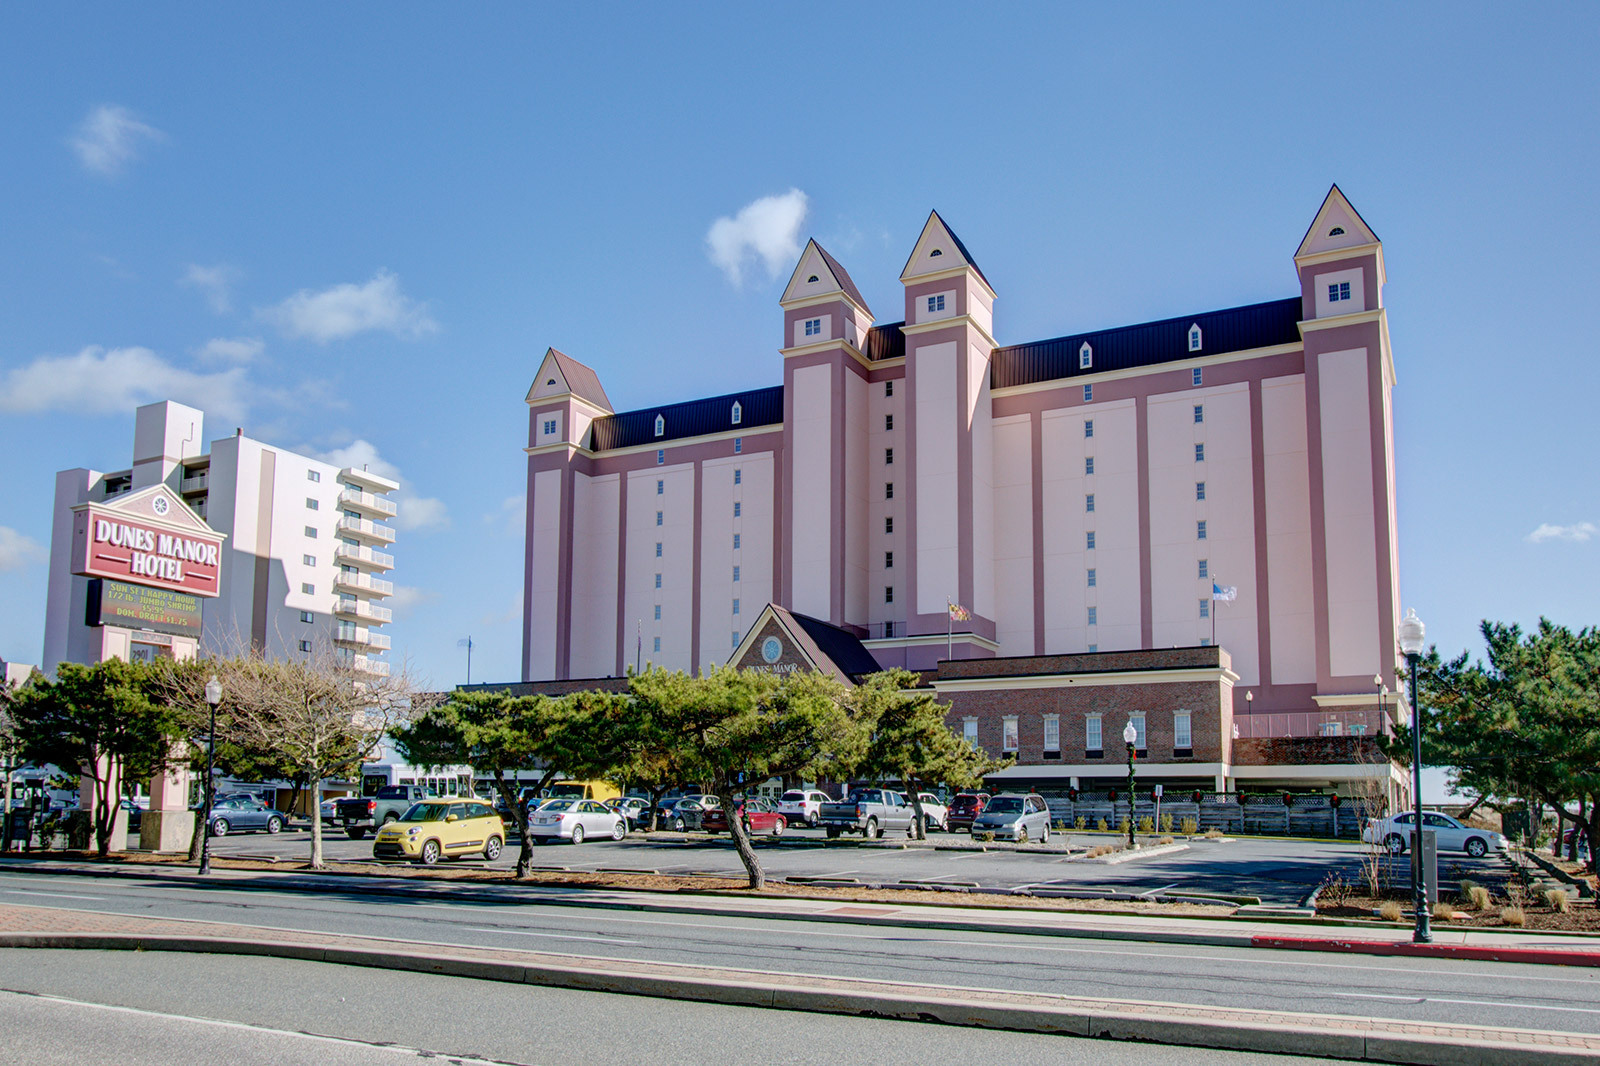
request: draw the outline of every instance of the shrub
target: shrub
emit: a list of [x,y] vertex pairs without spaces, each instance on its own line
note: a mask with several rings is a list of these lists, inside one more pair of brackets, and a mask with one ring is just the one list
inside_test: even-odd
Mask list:
[[1103,817],[1097,818],[1097,830],[1104,833],[1107,829],[1107,820]]
[[1101,845],[1091,849],[1087,854],[1087,857],[1092,859],[1101,857],[1118,851],[1116,847],[1108,845]]
[[1319,889],[1318,900],[1332,907],[1342,907],[1348,904],[1354,893],[1354,887],[1343,879],[1341,875],[1335,872],[1326,876]]
[[1127,816],[1122,816],[1117,823],[1117,830],[1119,834],[1127,834],[1129,822]]
[[1400,922],[1404,920],[1404,911],[1399,903],[1393,900],[1383,901],[1378,910],[1379,915],[1384,921],[1395,922]]
[[1482,912],[1492,908],[1492,897],[1488,889],[1482,886],[1472,885],[1468,894],[1468,900],[1473,909]]
[[1075,820],[1075,828],[1079,831],[1085,830],[1087,825],[1087,818],[1082,815],[1078,815]]
[[1470,901],[1473,897],[1473,889],[1479,886],[1469,878],[1464,878],[1459,881],[1458,888],[1458,897],[1462,902]]
[[1171,835],[1161,836],[1158,843],[1162,845],[1169,845],[1175,843],[1175,839]]
[[1543,901],[1552,911],[1563,914],[1570,913],[1570,898],[1567,891],[1561,888],[1551,888],[1545,890],[1542,894]]
[[1154,833],[1154,820],[1152,816],[1144,816],[1139,819],[1139,831],[1145,833]]
[[1221,829],[1213,827],[1205,832],[1205,836],[1209,839],[1221,839],[1224,835]]
[[1197,819],[1190,817],[1185,817],[1181,823],[1181,832],[1186,835],[1195,835],[1198,831],[1199,826]]
[[1500,918],[1503,924],[1519,927],[1526,925],[1526,914],[1521,906],[1509,906],[1501,909]]
[[1161,831],[1165,833],[1170,833],[1173,831],[1174,821],[1172,814],[1168,813],[1161,816]]
[[1438,902],[1433,905],[1432,912],[1432,917],[1434,921],[1444,923],[1451,921],[1455,913],[1455,908],[1450,904],[1443,902]]

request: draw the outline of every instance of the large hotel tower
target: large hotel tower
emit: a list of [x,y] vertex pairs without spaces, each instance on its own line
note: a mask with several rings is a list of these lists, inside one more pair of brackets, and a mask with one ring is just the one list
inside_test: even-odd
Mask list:
[[1109,654],[1190,649],[1220,705],[1200,722],[1179,724],[1193,749],[1209,734],[1216,766],[1231,765],[1230,739],[1356,735],[1384,729],[1382,685],[1394,690],[1398,602],[1391,394],[1395,378],[1382,295],[1384,260],[1381,242],[1337,188],[1332,189],[1293,255],[1298,284],[1284,299],[1014,345],[995,340],[995,292],[970,251],[936,212],[929,217],[900,275],[905,298],[893,321],[879,322],[843,266],[812,240],[782,295],[782,386],[616,413],[592,369],[551,348],[526,397],[530,412],[523,679],[616,677],[638,661],[693,670],[730,659],[768,603],[855,635],[878,663],[934,671],[943,659],[941,691],[976,693],[989,673],[1012,676],[967,717],[1000,747],[1076,748],[1083,718],[1028,724],[1021,676],[1043,677],[1162,669]]

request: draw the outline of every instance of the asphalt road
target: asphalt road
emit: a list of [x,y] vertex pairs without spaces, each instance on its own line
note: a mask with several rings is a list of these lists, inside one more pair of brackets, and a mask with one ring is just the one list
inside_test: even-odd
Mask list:
[[[1165,890],[1257,896],[1265,903],[1297,907],[1331,871],[1357,882],[1361,847],[1352,842],[1246,838],[1223,842],[1192,842],[1187,850],[1111,866],[1050,853],[1007,850],[959,851],[873,846],[804,846],[801,841],[822,841],[821,831],[790,830],[783,843],[757,846],[768,876],[842,877],[867,882],[934,880],[991,887],[1041,885],[1138,894]],[[578,847],[558,843],[535,848],[533,864],[580,870],[604,868],[648,870],[666,874],[717,873],[742,877],[743,869],[728,837],[659,833],[633,835],[621,842],[589,841]],[[272,837],[260,832],[213,839],[214,854],[288,858],[309,855],[309,832],[292,830]],[[342,831],[328,831],[323,842],[329,860],[371,861],[372,840],[350,840]],[[1440,856],[1444,884],[1502,865],[1494,856],[1477,861],[1464,855]],[[1070,843],[1082,850],[1109,841],[1105,836],[1069,834]],[[492,867],[513,867],[518,847],[514,843]],[[1409,881],[1409,859],[1394,863],[1394,880]],[[966,841],[965,835],[933,833],[932,843]]]
[[116,1063],[122,1066],[171,1066],[173,1062],[335,1066],[392,1066],[426,1058],[462,1063],[603,1063],[614,1066],[673,1064],[873,1063],[877,1066],[918,1066],[938,1062],[1015,1062],[1109,1066],[1261,1066],[1282,1060],[1275,1056],[1104,1041],[654,999],[264,958],[151,953],[0,950],[0,1063],[39,1066]]
[[1600,1033],[1600,972],[1576,968],[1163,944],[1007,933],[955,932],[651,911],[648,901],[635,911],[585,907],[583,891],[520,891],[504,904],[371,895],[354,886],[334,892],[278,890],[270,874],[250,879],[248,888],[233,879],[205,886],[175,885],[133,878],[0,873],[0,902],[392,938],[410,942],[498,947],[761,970],[1126,999]]

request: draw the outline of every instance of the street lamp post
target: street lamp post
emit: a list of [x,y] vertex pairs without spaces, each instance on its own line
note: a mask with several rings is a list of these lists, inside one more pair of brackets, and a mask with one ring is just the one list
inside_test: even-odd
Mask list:
[[1415,918],[1414,943],[1431,943],[1430,915],[1427,907],[1422,862],[1423,819],[1422,802],[1422,714],[1417,695],[1417,665],[1424,646],[1425,627],[1413,608],[1409,609],[1399,627],[1400,647],[1409,665],[1412,720],[1414,811],[1412,881]]
[[1135,800],[1135,743],[1137,739],[1137,731],[1130,718],[1123,732],[1127,752],[1129,817],[1128,822],[1128,844],[1131,849],[1135,844],[1135,815],[1136,811]]
[[211,872],[209,845],[211,830],[216,721],[216,711],[222,696],[222,686],[214,674],[204,687],[204,697],[209,706],[209,729],[207,770],[204,786],[204,816],[201,858],[198,874],[207,875]]

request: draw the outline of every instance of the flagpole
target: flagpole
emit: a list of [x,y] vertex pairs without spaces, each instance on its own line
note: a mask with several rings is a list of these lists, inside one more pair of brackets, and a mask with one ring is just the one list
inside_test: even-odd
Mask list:
[[953,659],[953,611],[951,607],[952,602],[947,595],[947,660]]

